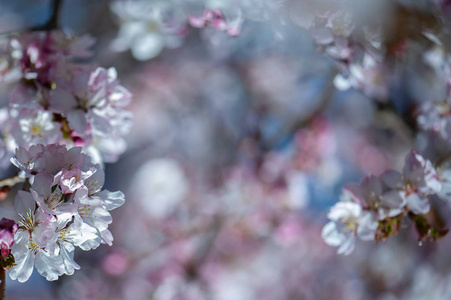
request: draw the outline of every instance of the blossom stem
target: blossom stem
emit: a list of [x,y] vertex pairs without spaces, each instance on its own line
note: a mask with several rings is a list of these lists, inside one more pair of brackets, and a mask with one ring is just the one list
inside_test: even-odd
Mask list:
[[0,282],[1,280],[0,287],[0,300],[5,300],[6,281],[6,272],[4,268],[2,267],[0,267]]

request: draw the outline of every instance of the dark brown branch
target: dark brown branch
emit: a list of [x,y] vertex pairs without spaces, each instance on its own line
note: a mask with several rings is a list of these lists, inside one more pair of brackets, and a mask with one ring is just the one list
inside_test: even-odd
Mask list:
[[44,24],[39,26],[33,27],[29,30],[34,31],[50,31],[58,28],[59,24],[58,22],[59,20],[59,15],[61,8],[63,0],[54,0],[53,3],[50,19]]
[[6,281],[6,272],[3,267],[0,267],[0,282],[1,280],[0,287],[0,300],[5,300]]

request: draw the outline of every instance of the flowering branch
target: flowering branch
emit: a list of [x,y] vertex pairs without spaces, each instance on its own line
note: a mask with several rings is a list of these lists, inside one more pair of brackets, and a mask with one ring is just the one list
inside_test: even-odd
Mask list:
[[89,48],[93,45],[94,39],[88,35],[79,38],[69,37],[57,29],[62,0],[54,0],[51,17],[45,25],[31,30],[41,32],[25,32],[7,39],[8,50],[3,53],[4,68],[0,77],[0,81],[16,84],[9,96],[9,105],[2,128],[2,142],[8,145],[5,149],[12,157],[11,162],[21,170],[18,176],[0,180],[0,186],[4,194],[9,192],[11,186],[21,182],[27,183],[15,195],[14,211],[4,213],[11,217],[0,219],[0,230],[1,268],[10,269],[9,277],[20,282],[27,281],[34,268],[49,281],[58,279],[62,274],[71,275],[81,267],[73,260],[75,246],[85,251],[97,248],[101,243],[112,245],[113,237],[107,226],[113,222],[109,211],[122,205],[125,200],[124,193],[102,190],[105,178],[103,163],[117,160],[118,155],[125,150],[125,141],[120,137],[126,134],[131,115],[124,107],[131,99],[131,94],[118,83],[115,68],[105,69],[93,64],[73,62],[78,58],[89,58],[92,53]]
[[373,175],[365,177],[360,184],[349,184],[344,187],[342,197],[339,202],[334,205],[328,215],[330,222],[323,228],[322,235],[327,244],[338,247],[338,253],[348,255],[354,250],[356,237],[362,240],[384,241],[390,237],[397,234],[401,227],[401,222],[407,217],[411,220],[419,235],[419,243],[426,239],[434,240],[442,237],[447,234],[448,230],[443,228],[438,228],[438,222],[431,222],[426,216],[431,210],[431,197],[437,197],[445,202],[450,202],[449,191],[451,181],[450,170],[443,170],[435,169],[430,161],[413,151],[407,155],[402,173],[392,170],[388,170],[378,177]]

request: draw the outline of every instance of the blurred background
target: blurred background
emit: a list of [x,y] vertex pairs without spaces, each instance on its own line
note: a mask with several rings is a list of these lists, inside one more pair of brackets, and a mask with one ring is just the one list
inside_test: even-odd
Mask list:
[[[427,43],[417,42],[407,56],[391,60],[390,76],[382,75],[376,87],[339,91],[333,82],[340,70],[336,60],[322,50],[314,36],[301,26],[309,12],[300,1],[220,1],[227,21],[241,27],[238,36],[213,28],[196,28],[186,22],[189,15],[202,15],[204,1],[145,1],[68,0],[60,2],[59,25],[65,32],[78,35],[89,34],[96,38],[93,61],[104,67],[116,67],[121,84],[135,95],[129,108],[133,113],[133,127],[127,138],[127,149],[115,164],[106,164],[106,189],[124,191],[126,204],[113,212],[113,247],[104,245],[88,253],[76,250],[75,259],[82,268],[72,276],[62,276],[58,281],[48,282],[35,271],[30,280],[23,284],[7,279],[7,299],[156,299],[160,300],[335,299],[451,299],[450,240],[446,237],[438,242],[418,244],[416,234],[409,228],[385,243],[360,242],[351,256],[338,256],[335,249],[325,244],[321,237],[328,210],[338,200],[343,184],[359,181],[366,174],[380,174],[388,168],[401,169],[409,149],[421,146],[412,112],[420,103],[438,98],[444,90],[431,70],[418,63]],[[53,1],[37,0],[0,0],[0,33],[4,36],[38,27],[51,17]],[[387,16],[382,9],[377,16],[401,22],[413,22],[417,19],[396,19],[396,15]],[[1,86],[1,105],[7,106],[9,86]],[[159,14],[154,17],[149,5],[157,5]],[[145,18],[145,25],[126,26]],[[409,7],[410,1],[398,1]]]

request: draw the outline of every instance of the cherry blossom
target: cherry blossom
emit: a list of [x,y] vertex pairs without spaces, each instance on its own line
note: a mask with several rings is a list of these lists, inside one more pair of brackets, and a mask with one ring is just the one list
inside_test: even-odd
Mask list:
[[[88,35],[78,38],[65,35],[59,31],[52,31],[48,33],[37,33],[23,34],[9,39],[12,46],[16,48],[8,59],[15,61],[18,69],[22,74],[22,78],[17,83],[9,99],[8,117],[3,122],[3,133],[8,150],[13,153],[18,146],[28,148],[32,145],[57,143],[71,146],[82,146],[101,163],[105,162],[114,162],[126,147],[123,137],[129,132],[131,124],[131,114],[124,108],[130,103],[131,95],[129,91],[119,84],[116,70],[112,68],[106,69],[93,65],[72,62],[77,59],[90,57],[93,53],[89,50],[95,41]],[[111,140],[117,140],[117,147],[112,146]]]
[[[149,2],[150,1],[116,1],[112,3],[111,8],[114,13],[120,18],[121,26],[117,37],[112,43],[112,48],[117,51],[124,51],[130,48],[134,57],[139,60],[147,60],[156,57],[166,47],[173,48],[179,46],[182,40],[184,23],[186,18],[181,10],[183,2],[178,0],[162,1],[161,0]],[[173,15],[172,19],[167,17]]]
[[24,176],[30,176],[32,180],[30,192],[18,191],[16,202],[17,222],[20,228],[14,236],[15,242],[11,250],[17,265],[13,267],[10,274],[11,278],[23,282],[29,279],[34,265],[38,272],[49,280],[56,280],[60,275],[65,274],[72,275],[79,266],[73,259],[73,253],[76,246],[86,251],[97,248],[101,243],[112,244],[113,237],[107,226],[113,221],[109,211],[120,206],[125,202],[124,193],[101,190],[104,182],[104,175],[100,165],[94,165],[86,154],[82,153],[80,147],[68,149],[63,145],[32,145],[28,151],[23,148],[19,148],[13,161],[21,170]]
[[322,231],[322,236],[327,244],[339,247],[337,251],[340,254],[349,255],[355,249],[355,236],[357,236],[363,240],[370,240],[374,239],[378,223],[374,212],[363,210],[359,204],[350,200],[349,195],[343,194],[343,200],[334,205],[328,214],[328,218],[332,221],[325,225]]

